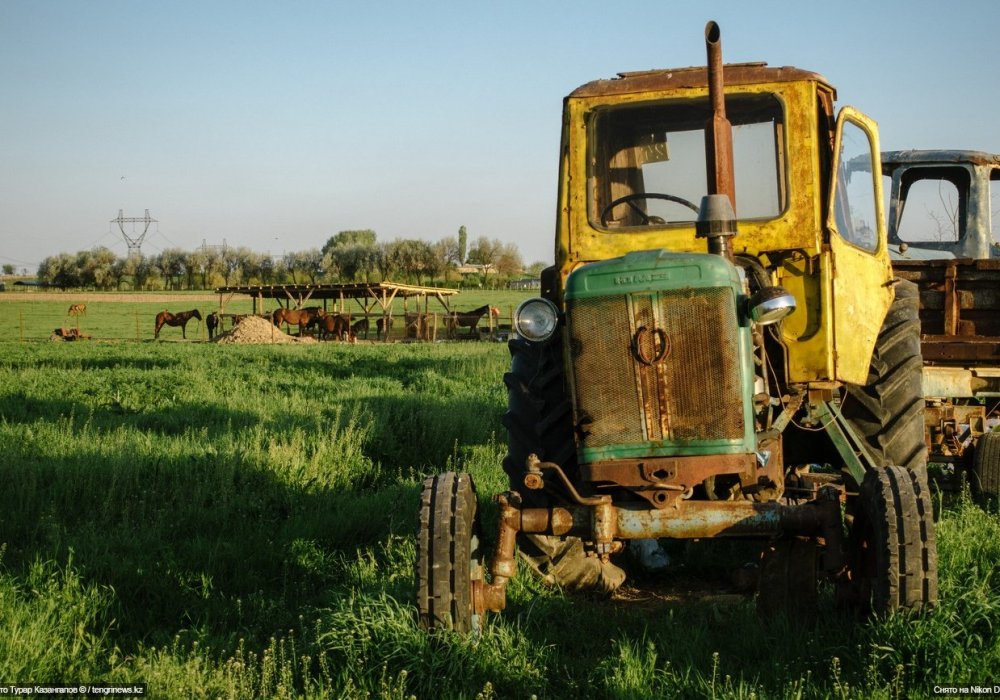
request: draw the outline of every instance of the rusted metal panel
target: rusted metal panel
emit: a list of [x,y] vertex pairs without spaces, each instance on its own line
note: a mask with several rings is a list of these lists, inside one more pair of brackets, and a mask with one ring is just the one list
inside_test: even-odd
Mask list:
[[960,362],[1000,362],[1000,337],[964,338],[956,338],[956,336],[923,336],[921,340],[921,348],[924,362],[943,362],[947,363]]
[[[686,88],[706,87],[708,83],[708,72],[705,66],[620,73],[617,78],[593,81],[582,86],[570,94],[569,98],[592,97],[663,91],[674,91]],[[725,69],[727,86],[804,81],[814,81],[833,91],[831,84],[820,74],[792,67],[769,67],[765,62],[752,63],[726,64]]]
[[646,499],[655,507],[662,508],[673,505],[674,501],[710,477],[723,474],[739,475],[741,483],[755,483],[757,459],[754,455],[733,454],[729,455],[695,456],[622,460],[580,466],[580,478],[598,488],[603,484],[621,486]]
[[[582,446],[594,448],[648,441],[682,443],[713,439],[740,440],[745,433],[738,324],[732,290],[728,288],[705,288],[572,300],[568,305],[579,424]],[[661,355],[653,333],[639,334],[639,328],[666,328],[670,353],[663,352],[662,361],[647,364],[637,358],[644,352],[649,358]],[[634,347],[643,342],[649,347]]]
[[894,265],[895,273],[900,277],[916,283],[920,290],[919,310],[922,336],[922,350],[925,361],[947,363],[1000,361],[1000,259],[988,260],[951,259],[926,261],[897,261]]
[[943,150],[910,150],[882,152],[881,157],[883,164],[883,175],[890,175],[897,168],[903,165],[916,164],[954,164],[971,163],[977,165],[995,166],[1000,167],[1000,155],[978,151],[962,150]]

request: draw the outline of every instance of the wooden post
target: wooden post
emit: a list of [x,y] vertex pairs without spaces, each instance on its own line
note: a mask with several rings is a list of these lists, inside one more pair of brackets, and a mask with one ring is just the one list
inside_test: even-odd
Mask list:
[[141,340],[140,333],[139,320],[139,316],[137,308],[135,311],[136,337],[137,341]]

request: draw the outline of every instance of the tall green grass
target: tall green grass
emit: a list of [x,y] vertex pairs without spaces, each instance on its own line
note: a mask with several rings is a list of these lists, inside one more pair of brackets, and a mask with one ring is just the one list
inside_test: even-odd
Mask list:
[[[505,348],[498,344],[223,346],[193,343],[7,343],[0,345],[0,682],[145,682],[157,697],[592,697],[889,698],[930,696],[935,685],[994,684],[1000,662],[1000,516],[995,505],[983,510],[965,498],[944,505],[939,528],[942,603],[929,615],[860,623],[837,612],[828,594],[818,621],[758,620],[751,602],[610,601],[562,595],[521,574],[511,584],[507,611],[490,618],[479,641],[420,632],[412,610],[416,519],[422,476],[451,468],[473,473],[488,524],[491,495],[506,488],[502,472]],[[669,575],[674,586],[726,573],[712,567],[713,553],[690,546],[685,567]]]

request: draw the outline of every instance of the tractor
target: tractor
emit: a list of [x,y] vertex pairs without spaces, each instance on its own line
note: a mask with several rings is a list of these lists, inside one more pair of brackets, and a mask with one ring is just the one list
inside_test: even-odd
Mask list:
[[502,464],[511,488],[497,497],[497,533],[492,557],[486,557],[475,486],[469,474],[451,472],[429,476],[422,486],[415,573],[419,622],[427,629],[477,633],[487,613],[505,608],[506,586],[521,562],[545,582],[570,590],[614,591],[625,580],[622,558],[675,539],[740,538],[760,545],[757,603],[762,611],[811,609],[820,579],[832,582],[838,602],[869,615],[929,608],[937,600],[937,557],[931,497],[927,485],[917,290],[893,275],[887,244],[876,123],[852,107],[834,108],[835,90],[819,73],[758,63],[722,65],[720,26],[710,21],[705,30],[707,66],[627,73],[583,85],[564,99],[554,266],[543,272],[541,296],[524,301],[514,313],[510,371],[506,373],[508,452]]

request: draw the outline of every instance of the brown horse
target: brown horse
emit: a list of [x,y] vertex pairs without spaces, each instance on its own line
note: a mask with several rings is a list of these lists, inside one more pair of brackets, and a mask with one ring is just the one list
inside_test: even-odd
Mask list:
[[384,316],[378,318],[376,322],[377,333],[380,340],[387,341],[391,332],[393,325],[393,317]]
[[459,327],[469,327],[469,336],[473,335],[480,320],[487,311],[495,318],[499,317],[500,313],[500,309],[485,305],[476,309],[466,312],[455,312],[446,317],[446,325],[449,337],[455,337]]
[[304,329],[317,325],[321,319],[327,315],[320,307],[308,307],[301,309],[287,309],[279,306],[272,314],[272,321],[274,325],[280,328],[283,323],[290,325],[298,325],[300,335]]
[[218,313],[212,311],[205,319],[208,334],[210,341],[214,338],[216,329],[221,325],[221,320]]
[[360,335],[363,330],[364,336],[367,341],[369,333],[369,319],[365,317],[354,322],[351,326],[351,332],[356,339]]
[[191,310],[174,314],[166,310],[157,314],[156,318],[155,327],[154,338],[158,338],[161,329],[164,325],[175,326],[180,326],[182,329],[182,335],[186,340],[186,324],[192,317],[201,321],[202,317],[196,308]]
[[331,335],[342,341],[354,342],[356,339],[351,326],[351,321],[349,316],[340,314],[328,314],[319,320],[320,333],[322,338],[329,338]]
[[75,316],[86,315],[86,304],[78,303],[80,304],[70,304],[68,311],[68,315]]

